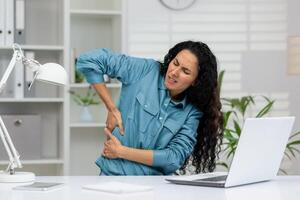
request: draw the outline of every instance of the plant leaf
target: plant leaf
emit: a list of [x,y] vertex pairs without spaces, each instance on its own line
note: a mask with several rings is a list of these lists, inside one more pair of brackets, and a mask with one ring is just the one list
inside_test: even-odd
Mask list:
[[225,75],[225,70],[224,70],[220,71],[220,72],[218,76],[218,91],[220,97],[222,85],[223,81],[224,73]]
[[235,119],[234,122],[234,127],[236,132],[239,137],[241,133],[241,129],[237,121]]
[[232,155],[234,155],[235,151],[236,148],[232,148],[228,154],[227,155],[227,159]]
[[296,156],[294,152],[292,147],[287,147],[287,148],[293,157],[295,157]]
[[294,140],[296,141],[289,142],[287,145],[287,146],[300,145],[300,140]]
[[268,113],[271,109],[273,107],[274,101],[271,101],[267,103],[268,104],[264,106],[256,116],[258,118],[262,117]]
[[289,139],[290,139],[300,134],[300,131],[299,131],[295,133],[290,136]]
[[217,162],[216,164],[224,167],[224,169],[225,167],[228,172],[229,168],[229,167],[227,163],[225,162]]
[[289,160],[293,160],[292,159],[288,153],[289,152],[285,151],[284,154]]
[[284,170],[280,168],[279,171],[286,175],[288,175],[288,173]]

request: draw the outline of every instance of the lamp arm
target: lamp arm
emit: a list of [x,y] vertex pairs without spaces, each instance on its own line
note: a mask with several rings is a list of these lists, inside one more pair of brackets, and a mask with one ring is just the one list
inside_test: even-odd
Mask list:
[[[11,171],[10,172],[10,173],[14,173],[14,168],[18,167],[19,168],[23,167],[22,166],[22,165],[19,158],[20,157],[18,153],[15,148],[15,147],[7,130],[1,116],[0,117],[0,136],[4,145],[6,150],[9,157],[9,165],[7,170]],[[14,52],[12,58],[0,81],[0,95],[1,93],[5,87],[8,79],[14,68],[17,61],[22,60],[23,56],[23,54],[19,46],[15,45],[13,46]]]
[[19,57],[18,52],[16,51],[14,51],[13,56],[9,64],[9,65],[4,73],[4,74],[0,82],[0,94],[4,88],[9,77],[15,65],[17,60]]
[[13,158],[12,153],[10,149],[6,140],[6,135],[5,137],[4,130],[6,128],[2,128],[5,127],[4,123],[1,116],[0,117],[0,136],[5,148],[5,150],[6,150],[9,157],[10,162],[13,162]]
[[17,167],[20,168],[22,168],[22,166],[21,162],[19,158],[20,157],[15,147],[7,130],[1,116],[0,117],[0,136],[4,145],[5,148],[9,157],[9,170],[12,170]]

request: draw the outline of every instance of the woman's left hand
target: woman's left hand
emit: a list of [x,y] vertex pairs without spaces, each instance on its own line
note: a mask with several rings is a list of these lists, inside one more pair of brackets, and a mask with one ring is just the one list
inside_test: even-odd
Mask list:
[[112,134],[106,127],[104,130],[105,135],[109,138],[104,144],[104,149],[102,154],[104,157],[112,159],[119,158],[119,154],[122,150],[123,147],[120,141],[113,135]]

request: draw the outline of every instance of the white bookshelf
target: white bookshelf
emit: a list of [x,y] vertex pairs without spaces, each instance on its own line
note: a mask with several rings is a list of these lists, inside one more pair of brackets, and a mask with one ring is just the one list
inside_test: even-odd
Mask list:
[[[24,166],[24,171],[31,171],[39,175],[64,175],[67,164],[65,158],[65,147],[69,141],[65,137],[66,131],[65,127],[68,126],[66,119],[66,91],[63,87],[55,86],[39,82],[35,82],[30,92],[25,87],[26,83],[23,83],[24,94],[24,98],[15,98],[14,81],[14,71],[9,78],[5,90],[0,96],[0,113],[2,116],[7,115],[39,115],[41,118],[40,128],[41,126],[41,141],[36,141],[33,137],[32,145],[40,144],[41,155],[39,159],[27,159],[23,152],[19,151],[22,163]],[[65,9],[70,0],[40,0],[38,1],[25,1],[25,28],[24,30],[25,36],[22,40],[14,39],[14,43],[19,43],[25,54],[28,51],[33,52],[36,60],[42,64],[49,62],[59,63],[68,70],[66,52],[68,49],[67,42],[68,38],[65,38],[66,26]],[[11,59],[13,53],[12,44],[5,44],[0,47],[0,78],[2,76]],[[0,159],[0,170],[4,170],[8,162],[6,157]],[[1,141],[0,143],[0,148],[4,147]],[[37,127],[37,124],[32,124],[33,127]],[[17,145],[16,150],[21,149]],[[12,132],[12,130],[7,131]]]
[[[62,165],[64,164],[64,160],[62,159],[41,159],[37,160],[21,160],[22,164],[25,165],[39,165],[56,164]],[[8,165],[8,161],[0,161],[0,165]]]
[[[113,0],[109,1],[105,0],[71,0],[69,9],[70,25],[70,73],[74,73],[76,67],[71,65],[77,56],[86,51],[98,48],[108,48],[121,53],[124,49],[122,39],[123,35],[124,11],[125,0]],[[98,168],[94,163],[100,152],[105,137],[103,131],[105,124],[107,112],[102,102],[98,105],[90,107],[91,113],[93,117],[93,121],[89,122],[80,122],[81,107],[76,104],[69,95],[69,130],[70,136],[69,147],[69,153],[68,157],[69,163],[68,173],[71,175],[95,175],[99,173]],[[110,91],[112,96],[115,101],[118,99],[121,85],[117,80],[112,80],[105,84]],[[75,93],[84,94],[90,86],[87,82],[80,83],[71,82],[68,89],[77,92]]]
[[[64,46],[54,45],[20,45],[23,50],[38,50],[55,51],[62,51],[64,50]],[[0,50],[12,50],[12,47],[10,46],[0,46]]]
[[64,102],[64,98],[23,98],[19,99],[13,98],[0,98],[0,104],[1,102],[14,103],[30,102],[33,103],[62,103]]
[[[86,83],[76,83],[74,84],[70,84],[70,88],[87,88],[91,85],[90,84]],[[107,83],[106,86],[108,88],[121,88],[121,83]]]
[[84,9],[86,10],[82,9],[72,9],[70,12],[72,16],[78,15],[82,15],[82,16],[86,15],[103,16],[108,16],[112,17],[115,16],[121,16],[122,14],[122,12],[121,11],[109,10],[90,10]]
[[78,122],[80,123],[71,123],[70,126],[72,128],[95,128],[100,127],[98,128],[103,128],[107,125],[104,123],[95,123],[97,122],[91,123],[82,123]]

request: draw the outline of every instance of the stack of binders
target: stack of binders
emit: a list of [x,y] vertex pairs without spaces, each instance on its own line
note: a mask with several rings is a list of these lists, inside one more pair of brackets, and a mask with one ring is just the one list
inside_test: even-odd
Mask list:
[[7,46],[11,47],[13,43],[17,43],[22,44],[25,42],[25,31],[24,33],[25,27],[25,0],[0,0],[0,46]]
[[[8,48],[12,47],[13,43],[24,44],[25,42],[25,0],[0,0],[0,47],[8,47]],[[14,91],[14,98],[24,98],[24,68],[22,63],[18,62],[16,67],[14,71],[15,76]]]

